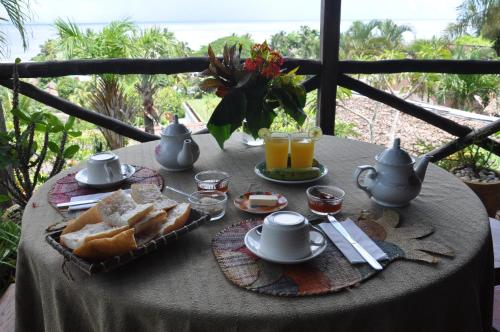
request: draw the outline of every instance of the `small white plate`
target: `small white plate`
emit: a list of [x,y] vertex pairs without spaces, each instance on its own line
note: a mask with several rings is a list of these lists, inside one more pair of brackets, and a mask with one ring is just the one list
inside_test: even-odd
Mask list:
[[103,189],[113,187],[118,185],[124,181],[130,178],[135,173],[135,169],[133,166],[126,164],[122,164],[121,167],[123,178],[120,180],[112,182],[100,183],[88,183],[87,168],[80,170],[75,176],[76,181],[81,185],[92,187],[99,189]]
[[312,244],[310,245],[311,253],[309,256],[300,259],[288,260],[282,259],[278,259],[273,257],[269,257],[264,254],[260,251],[260,236],[256,231],[263,226],[260,225],[255,227],[248,231],[245,237],[244,241],[247,248],[254,254],[264,260],[276,263],[283,264],[296,264],[305,262],[310,260],[316,257],[322,253],[326,249],[327,245],[326,239],[323,234],[316,231],[309,231],[311,241],[318,243],[320,242],[324,243],[320,246]]

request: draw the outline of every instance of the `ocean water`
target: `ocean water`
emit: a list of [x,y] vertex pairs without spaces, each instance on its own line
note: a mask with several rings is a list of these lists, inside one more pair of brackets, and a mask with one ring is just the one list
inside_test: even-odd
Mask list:
[[[257,41],[269,40],[270,36],[281,31],[289,32],[294,31],[305,25],[318,30],[321,22],[317,21],[264,21],[236,22],[184,22],[180,23],[158,22],[136,22],[139,28],[159,27],[166,28],[175,34],[176,38],[187,43],[191,49],[196,50],[216,39],[234,33],[239,35],[249,33]],[[26,62],[39,53],[40,46],[48,39],[57,37],[57,32],[52,24],[27,24],[28,38],[28,48],[24,50],[18,33],[11,25],[1,24],[0,31],[4,31],[9,45],[1,62],[11,62],[17,57]],[[413,31],[405,34],[406,41],[410,41],[416,38],[429,38],[435,35],[440,35],[449,22],[444,20],[422,20],[402,21],[395,21],[400,24],[408,24],[413,27]],[[98,31],[104,27],[106,23],[83,23],[78,26],[84,30],[89,29]],[[341,31],[347,30],[353,21],[343,20],[341,24]]]

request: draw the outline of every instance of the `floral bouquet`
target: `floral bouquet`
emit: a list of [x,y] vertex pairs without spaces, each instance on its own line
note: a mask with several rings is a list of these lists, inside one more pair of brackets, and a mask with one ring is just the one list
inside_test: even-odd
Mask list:
[[283,57],[276,51],[270,49],[266,42],[252,46],[251,57],[242,62],[240,58],[242,45],[229,47],[225,44],[222,59],[217,58],[209,45],[208,50],[209,66],[201,75],[209,77],[200,82],[200,88],[205,91],[214,91],[222,99],[215,109],[207,124],[208,131],[214,136],[221,148],[233,132],[241,126],[244,120],[246,120],[245,130],[254,137],[258,137],[259,128],[269,128],[277,115],[275,109],[279,108],[294,119],[299,125],[303,124],[306,118],[303,108],[305,106],[306,92],[298,82],[298,78],[295,74],[299,67],[287,72],[283,65]]

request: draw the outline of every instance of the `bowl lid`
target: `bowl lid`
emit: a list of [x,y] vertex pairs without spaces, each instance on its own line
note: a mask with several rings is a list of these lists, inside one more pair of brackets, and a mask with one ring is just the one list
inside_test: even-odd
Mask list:
[[162,135],[169,136],[173,136],[182,135],[190,133],[189,129],[184,125],[179,123],[178,115],[174,115],[174,122],[168,125],[167,127],[162,130]]
[[393,143],[392,147],[385,150],[376,156],[376,160],[381,163],[389,165],[408,165],[414,163],[414,159],[405,151],[400,147],[400,138],[396,138]]

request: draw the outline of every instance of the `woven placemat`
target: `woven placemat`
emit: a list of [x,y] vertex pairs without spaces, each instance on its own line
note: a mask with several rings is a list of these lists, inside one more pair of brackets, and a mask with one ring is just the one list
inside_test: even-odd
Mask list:
[[[233,225],[219,232],[212,241],[213,252],[221,269],[228,280],[238,286],[248,290],[260,293],[281,296],[305,296],[331,293],[340,291],[346,288],[357,286],[378,272],[365,264],[352,265],[334,245],[329,241],[326,249],[321,255],[305,263],[290,265],[277,264],[265,261],[254,255],[245,247],[244,240],[245,234],[254,227],[261,224],[262,220],[250,219]],[[433,248],[422,248],[429,252],[453,257],[453,251],[447,247],[435,242],[417,239],[432,234],[432,228],[422,226],[403,228],[396,228],[399,218],[395,224],[387,225],[385,219],[376,220],[365,218],[355,221],[377,244],[388,255],[389,259],[380,263],[385,266],[397,259],[406,259],[436,263],[440,260],[436,257],[426,253],[424,257],[415,257],[415,250],[420,242]],[[406,236],[393,236],[397,233],[402,233]],[[424,258],[433,257],[433,261]]]
[[108,188],[103,190],[79,185],[75,178],[76,173],[71,173],[56,181],[56,182],[50,190],[48,196],[48,201],[53,207],[57,209],[56,205],[60,203],[68,202],[72,197],[114,191],[120,189],[128,189],[133,183],[141,183],[156,184],[161,190],[163,189],[164,181],[161,175],[156,171],[147,167],[135,166],[136,171],[133,176],[117,186],[116,188]]

